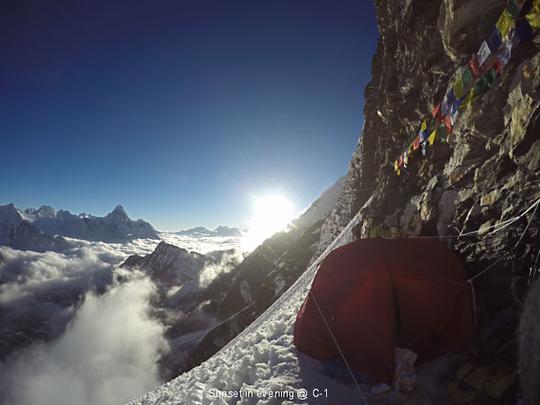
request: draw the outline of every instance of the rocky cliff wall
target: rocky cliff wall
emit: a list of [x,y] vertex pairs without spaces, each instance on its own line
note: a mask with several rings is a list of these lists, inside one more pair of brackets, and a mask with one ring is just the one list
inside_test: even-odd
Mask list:
[[[447,142],[436,141],[426,154],[414,153],[399,177],[394,171],[394,162],[412,140],[422,121],[443,98],[455,72],[466,64],[490,33],[507,3],[502,0],[471,0],[409,1],[383,0],[376,2],[380,37],[372,65],[372,78],[365,90],[364,128],[351,161],[344,188],[336,208],[324,225],[319,251],[327,245],[360,209],[362,217],[356,233],[358,238],[377,236],[409,237],[414,236],[453,236],[441,239],[448,241],[469,265],[472,276],[496,260],[501,259],[499,265],[520,274],[532,266],[539,248],[539,213],[532,218],[534,208],[516,221],[494,233],[490,233],[531,206],[540,196],[540,138],[539,105],[540,64],[539,35],[514,47],[510,61],[492,87],[462,111]],[[479,230],[479,234],[457,237],[461,234]]]

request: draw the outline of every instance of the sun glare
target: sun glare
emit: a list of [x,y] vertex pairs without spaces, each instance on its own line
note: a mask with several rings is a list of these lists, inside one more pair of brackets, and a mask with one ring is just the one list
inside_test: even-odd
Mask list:
[[249,226],[243,242],[243,248],[247,251],[251,251],[263,242],[263,241],[277,232],[285,229],[286,227],[295,217],[294,206],[288,199],[281,195],[269,195],[261,197],[254,196],[253,215],[249,223]]

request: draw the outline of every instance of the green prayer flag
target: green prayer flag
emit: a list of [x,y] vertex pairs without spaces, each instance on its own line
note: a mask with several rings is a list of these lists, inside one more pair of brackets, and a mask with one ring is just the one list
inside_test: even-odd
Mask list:
[[463,84],[463,90],[465,96],[474,86],[474,78],[470,69],[467,65],[462,72],[461,79],[461,80]]
[[514,18],[515,18],[518,16],[520,8],[516,2],[515,0],[510,0],[506,8],[511,16]]
[[476,83],[474,89],[475,94],[478,95],[482,95],[492,87],[496,81],[496,73],[495,69],[490,69],[487,73],[482,76]]
[[437,134],[443,142],[446,141],[446,140],[448,136],[448,131],[444,123],[442,123],[438,126],[437,130]]

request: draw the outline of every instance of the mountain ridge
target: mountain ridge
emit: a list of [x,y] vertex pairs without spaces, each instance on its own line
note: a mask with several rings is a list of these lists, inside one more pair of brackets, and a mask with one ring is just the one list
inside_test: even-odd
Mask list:
[[244,231],[240,228],[227,226],[225,225],[220,225],[212,230],[207,228],[203,226],[199,226],[175,232],[173,233],[180,236],[205,237],[239,237],[243,235]]
[[123,242],[138,238],[159,239],[157,232],[149,223],[141,219],[131,220],[122,206],[118,204],[110,213],[103,217],[94,216],[83,213],[76,215],[66,210],[61,209],[57,211],[49,205],[43,205],[37,209],[29,208],[22,210],[17,208],[11,203],[6,205],[0,205],[0,244],[24,250],[33,250],[42,252],[48,250],[61,251],[71,247],[70,243],[63,238],[67,237],[92,241],[115,242]]

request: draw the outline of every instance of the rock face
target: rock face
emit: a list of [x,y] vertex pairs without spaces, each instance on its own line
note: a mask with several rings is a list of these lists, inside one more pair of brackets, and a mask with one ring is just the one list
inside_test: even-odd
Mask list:
[[488,0],[479,2],[455,1],[424,2],[413,0],[404,2],[383,0],[377,2],[377,15],[380,37],[372,65],[372,78],[365,90],[365,125],[349,167],[344,187],[335,209],[324,224],[319,250],[325,247],[360,210],[362,218],[356,232],[358,238],[372,235],[405,236],[422,235],[440,237],[483,230],[480,235],[456,238],[455,249],[471,266],[471,271],[478,271],[484,262],[504,257],[504,263],[509,263],[515,258],[527,264],[538,250],[539,215],[532,216],[532,211],[517,221],[493,234],[487,233],[525,210],[540,198],[540,127],[539,116],[540,54],[538,50],[539,39],[520,43],[513,51],[511,59],[494,86],[462,112],[447,143],[437,142],[424,158],[420,153],[414,154],[400,176],[394,173],[393,162],[411,141],[422,119],[430,115],[431,109],[442,100],[454,72],[464,65],[488,35],[505,6],[506,1]]
[[40,252],[51,251],[61,251],[70,247],[70,244],[60,237],[49,235],[41,231],[26,219],[12,203],[8,205],[0,206],[0,245],[9,246],[21,250],[31,250]]
[[200,270],[212,261],[210,257],[194,252],[189,252],[186,250],[161,241],[152,253],[143,257],[136,255],[131,256],[120,266],[130,268],[137,267],[144,270],[155,283],[171,286],[182,286],[197,277]]
[[233,252],[227,251],[211,252],[205,255],[195,252],[191,252],[179,247],[161,241],[151,254],[145,256],[133,255],[127,258],[120,267],[128,269],[137,269],[142,271],[153,281],[157,288],[158,305],[162,307],[175,308],[184,311],[195,308],[203,301],[202,294],[207,284],[204,279],[203,269],[214,265],[218,274],[217,266],[231,266],[236,263]]
[[524,399],[526,404],[536,404],[540,403],[540,387],[538,384],[538,377],[540,374],[540,325],[538,321],[538,315],[540,311],[540,282],[537,281],[531,289],[524,306],[520,324],[520,362],[519,366],[521,373],[521,385]]
[[[462,111],[447,142],[437,142],[425,155],[414,153],[399,177],[393,170],[394,161],[409,145],[424,119],[446,94],[452,75],[469,60],[489,34],[507,2],[502,0],[465,1],[459,0],[419,1],[378,0],[376,4],[380,38],[372,63],[372,79],[365,89],[364,128],[351,161],[343,189],[334,210],[323,224],[318,252],[327,246],[354,216],[359,222],[354,231],[356,238],[380,236],[391,237],[438,237],[451,246],[466,264],[475,288],[479,331],[476,346],[481,355],[498,350],[497,343],[514,342],[520,305],[528,288],[530,271],[537,269],[540,246],[540,207],[534,204],[540,199],[540,36],[521,43],[513,49],[511,59],[493,86]],[[491,328],[501,310],[510,315]],[[515,356],[510,356],[509,364],[515,362]],[[537,385],[540,375],[532,377]]]
[[228,279],[219,277],[219,272],[226,272],[237,265],[241,257],[230,251],[216,251],[203,255],[196,252],[190,252],[184,249],[161,241],[152,253],[143,257],[136,255],[130,256],[120,267],[132,271],[136,269],[146,274],[152,280],[156,287],[151,303],[153,315],[159,319],[167,328],[166,336],[171,350],[163,355],[159,361],[162,377],[166,379],[176,376],[179,370],[183,370],[185,357],[205,335],[206,331],[215,326],[218,321],[214,314],[203,309],[209,300],[218,300],[225,294],[229,287],[226,283],[218,282],[214,284],[219,290],[211,296],[207,293],[208,277],[223,280]]
[[158,235],[152,226],[147,222],[141,219],[135,220],[131,220],[122,206],[118,205],[115,209],[104,217],[100,217],[84,214],[75,215],[66,210],[59,210],[57,213],[52,207],[46,206],[42,206],[38,210],[32,209],[27,209],[22,213],[26,220],[32,223],[33,226],[45,233],[51,235],[57,235],[93,241],[114,242],[124,242],[131,239],[142,238],[158,239]]

